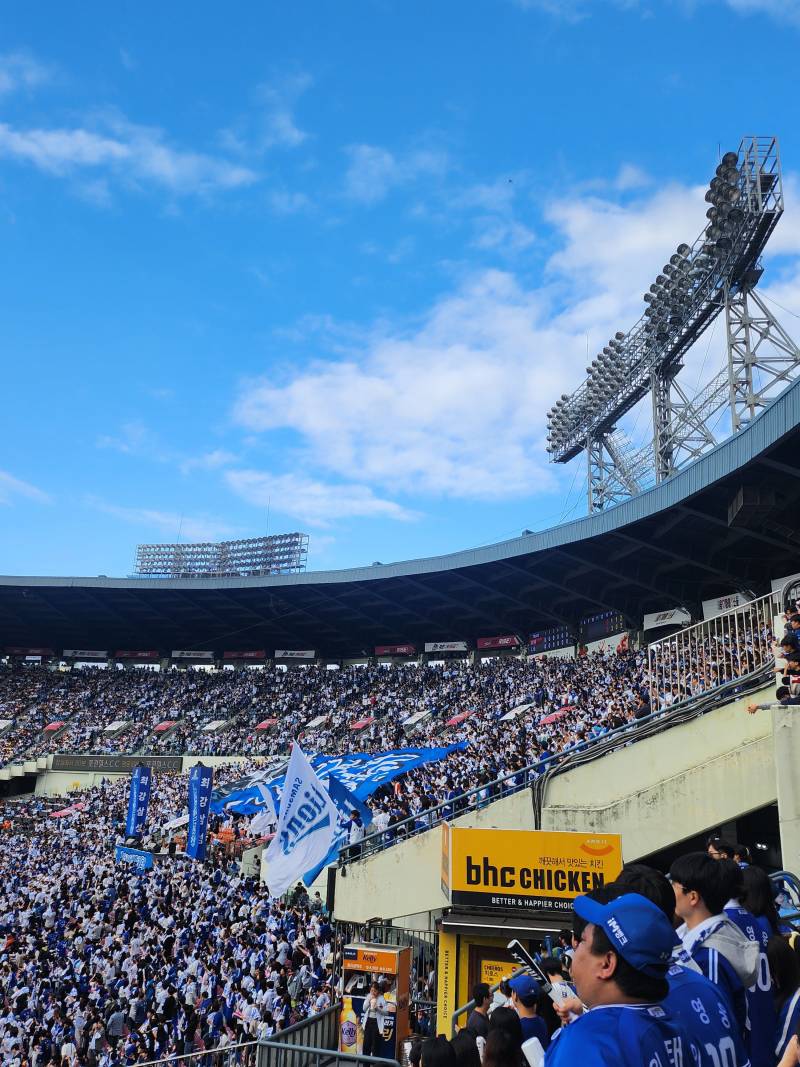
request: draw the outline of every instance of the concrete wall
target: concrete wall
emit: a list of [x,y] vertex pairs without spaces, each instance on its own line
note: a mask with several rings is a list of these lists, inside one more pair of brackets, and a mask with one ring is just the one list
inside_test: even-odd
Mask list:
[[[122,774],[103,771],[53,771],[49,769],[38,774],[35,793],[46,795],[63,795],[75,790],[89,788],[100,784],[103,779],[114,781],[120,778],[129,778],[129,771]],[[239,756],[209,756],[191,755],[183,757],[182,769],[185,773],[194,765],[201,761],[207,766],[217,767],[240,762],[245,757]],[[47,763],[52,764],[52,757],[48,757]]]
[[[421,917],[446,906],[448,902],[441,889],[441,827],[436,827],[364,860],[348,865],[344,878],[340,870],[337,875],[335,909],[337,919],[362,922],[372,917],[391,918],[406,917],[405,925],[411,928],[425,928],[430,924]],[[533,809],[530,792],[525,790],[496,802],[479,811],[456,818],[453,824],[480,828],[534,829]]]
[[556,777],[548,788],[541,828],[551,830],[580,830],[623,833],[624,858],[630,861],[686,839],[706,829],[778,800],[770,712],[747,715],[746,706],[754,697],[725,706],[702,717]]
[[55,796],[60,796],[79,789],[90,788],[101,783],[103,779],[114,781],[120,778],[128,778],[130,774],[116,774],[104,772],[84,771],[55,771],[49,770],[38,774],[36,781],[35,794]]
[[[636,743],[553,779],[548,788],[542,818],[542,829],[611,832],[622,834],[624,859],[629,862],[777,800],[778,794],[771,716],[782,712],[746,714],[746,704],[771,699],[773,688],[653,737]],[[360,921],[377,916],[411,926],[428,926],[419,919],[448,904],[440,888],[441,831],[438,827],[366,859],[347,866],[346,876],[337,875],[336,914],[341,920]],[[530,790],[524,790],[456,820],[456,825],[509,829],[535,829]],[[800,757],[800,716],[795,730],[798,755],[793,761],[786,744],[786,778]],[[800,785],[793,817],[800,851]]]

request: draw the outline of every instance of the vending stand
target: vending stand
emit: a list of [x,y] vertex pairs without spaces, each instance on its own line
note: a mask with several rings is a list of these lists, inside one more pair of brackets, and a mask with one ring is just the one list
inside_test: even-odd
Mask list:
[[410,977],[411,950],[409,946],[400,948],[381,944],[346,944],[343,953],[343,1000],[340,1018],[340,1032],[339,1051],[352,1054],[362,1054],[364,1033],[361,1020],[372,982],[376,981],[380,986],[386,1005],[378,1047],[373,1054],[390,1059],[399,1059],[403,1041],[409,1035]]

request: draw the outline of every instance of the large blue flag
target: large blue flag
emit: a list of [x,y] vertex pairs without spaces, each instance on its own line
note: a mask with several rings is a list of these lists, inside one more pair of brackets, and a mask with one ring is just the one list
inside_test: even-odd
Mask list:
[[134,768],[131,777],[129,800],[126,823],[126,836],[130,838],[141,836],[146,822],[151,786],[152,771],[149,766],[139,765]]
[[197,763],[189,770],[188,807],[189,819],[186,852],[188,856],[201,861],[205,859],[213,782],[213,769]]
[[[431,762],[443,760],[450,752],[466,748],[466,741],[445,747],[429,748],[408,748],[375,754],[358,753],[335,756],[316,755],[310,758],[311,767],[320,779],[335,778],[360,801],[366,800],[382,785],[411,770]],[[227,809],[250,815],[263,811],[265,803],[257,784],[264,784],[264,771],[238,781],[227,788],[216,793],[212,802],[212,810],[219,814]],[[285,779],[285,765],[269,782],[274,795],[281,793]]]

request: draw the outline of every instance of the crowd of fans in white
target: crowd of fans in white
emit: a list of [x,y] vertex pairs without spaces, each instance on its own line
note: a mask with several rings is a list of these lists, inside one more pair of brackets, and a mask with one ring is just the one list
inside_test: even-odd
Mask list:
[[[69,795],[69,804],[85,806],[61,818],[53,813],[65,802],[39,798],[5,803],[0,872],[0,987],[4,999],[0,1014],[0,1051],[4,1067],[44,1067],[54,1065],[101,1067],[148,1062],[164,1056],[226,1047],[237,1042],[263,1038],[331,1005],[334,934],[318,894],[312,899],[298,891],[286,902],[271,898],[265,885],[243,874],[219,845],[203,865],[173,854],[143,873],[114,861],[115,845],[123,842],[129,782],[125,779]],[[187,775],[157,774],[147,824],[155,829],[186,809]],[[217,774],[220,784],[249,768],[234,765]]]

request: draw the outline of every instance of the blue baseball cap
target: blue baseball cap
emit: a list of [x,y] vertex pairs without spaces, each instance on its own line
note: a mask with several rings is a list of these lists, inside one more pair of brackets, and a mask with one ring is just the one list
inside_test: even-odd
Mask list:
[[541,995],[542,991],[540,984],[531,976],[525,973],[521,973],[510,979],[508,984],[512,991],[516,993],[518,997],[524,1001],[528,999],[536,999]]
[[601,904],[587,896],[577,896],[573,906],[578,917],[601,928],[608,938],[612,946],[634,969],[655,977],[663,977],[671,965],[673,949],[679,943],[679,939],[662,910],[649,900],[638,893],[625,894],[606,904]]

